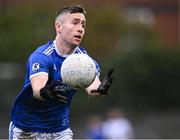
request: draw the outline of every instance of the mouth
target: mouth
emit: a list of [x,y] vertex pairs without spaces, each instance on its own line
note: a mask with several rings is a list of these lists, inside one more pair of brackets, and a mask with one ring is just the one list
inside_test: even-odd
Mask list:
[[81,40],[81,36],[79,35],[75,35],[74,37],[79,40]]

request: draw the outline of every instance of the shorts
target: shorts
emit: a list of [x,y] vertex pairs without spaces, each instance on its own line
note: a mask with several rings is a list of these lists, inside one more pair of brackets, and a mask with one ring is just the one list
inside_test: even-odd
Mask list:
[[63,131],[59,132],[51,133],[35,132],[25,132],[22,130],[18,128],[11,122],[10,121],[9,130],[9,140],[27,139],[42,139],[57,140],[72,140],[73,138],[73,134],[70,128],[67,129]]

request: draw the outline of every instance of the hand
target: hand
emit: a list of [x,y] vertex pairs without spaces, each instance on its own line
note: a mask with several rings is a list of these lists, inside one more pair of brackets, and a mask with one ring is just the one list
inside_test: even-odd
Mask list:
[[98,92],[104,95],[107,95],[108,93],[108,91],[113,81],[112,74],[114,70],[112,69],[110,69],[107,73],[107,74],[102,81],[98,88],[99,89],[93,90],[91,90],[91,93],[98,93]]
[[67,103],[67,97],[66,97],[61,94],[66,92],[65,91],[63,88],[61,88],[62,83],[59,81],[51,81],[51,83],[47,83],[45,87],[40,90],[40,96],[44,99],[52,99],[57,100],[62,102]]

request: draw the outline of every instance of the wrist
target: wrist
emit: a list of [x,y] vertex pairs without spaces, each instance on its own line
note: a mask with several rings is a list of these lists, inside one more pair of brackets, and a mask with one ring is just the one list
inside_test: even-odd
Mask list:
[[33,92],[33,97],[37,99],[37,100],[44,101],[45,99],[40,95],[40,91],[38,92]]
[[95,98],[99,97],[103,97],[106,96],[98,92],[95,93],[88,93],[88,98]]
[[44,99],[42,100],[46,100],[51,99],[49,91],[50,93],[50,91],[45,88],[45,87],[41,89],[39,93],[39,98]]

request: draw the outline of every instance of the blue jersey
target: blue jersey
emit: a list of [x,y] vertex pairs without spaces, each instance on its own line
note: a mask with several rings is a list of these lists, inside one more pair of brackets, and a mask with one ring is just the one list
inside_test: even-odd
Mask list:
[[[26,68],[27,70],[24,85],[22,91],[18,95],[14,103],[11,113],[11,119],[15,126],[25,131],[34,132],[45,132],[47,133],[63,131],[69,127],[69,108],[73,97],[76,92],[77,91],[65,84],[62,84],[62,88],[67,91],[62,95],[67,97],[67,103],[62,102],[53,100],[49,100],[41,101],[33,97],[32,86],[31,88],[30,78],[39,74],[45,73],[49,75],[49,79],[54,80],[62,80],[60,71],[62,63],[67,56],[62,56],[58,51],[56,47],[54,42],[51,41],[44,45],[43,45],[36,49],[28,59]],[[73,53],[84,53],[88,55],[85,49],[77,45]],[[99,72],[99,66],[95,61],[97,69],[97,75]]]

